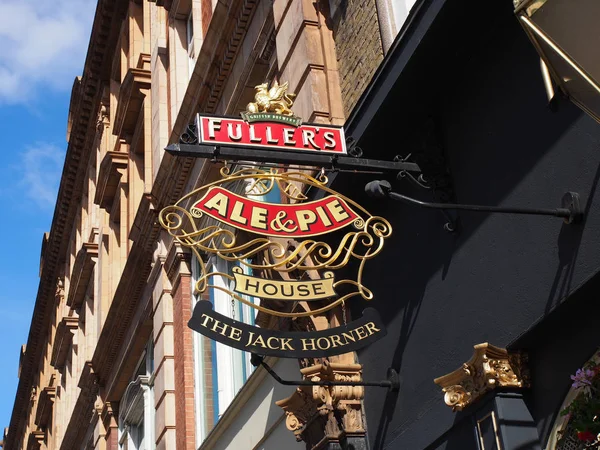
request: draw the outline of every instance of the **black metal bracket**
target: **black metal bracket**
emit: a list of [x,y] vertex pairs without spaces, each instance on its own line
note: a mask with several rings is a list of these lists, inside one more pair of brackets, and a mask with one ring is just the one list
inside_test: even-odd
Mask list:
[[344,170],[365,171],[382,173],[421,172],[419,165],[405,160],[385,161],[333,154],[313,152],[299,152],[272,150],[262,150],[258,148],[234,147],[179,143],[170,145],[164,149],[169,153],[176,156],[203,158],[215,161],[241,161],[280,164],[290,164],[322,167],[329,170]]
[[327,381],[327,380],[320,381],[300,380],[284,380],[265,362],[262,356],[252,353],[251,356],[251,364],[256,367],[261,366],[279,383],[283,385],[296,386],[358,386],[381,387],[387,388],[396,393],[400,387],[399,374],[392,368],[388,368],[387,375],[387,379],[377,382],[365,382],[367,381],[357,382]]
[[[583,211],[580,205],[579,196],[576,192],[569,192],[565,193],[562,199],[561,207],[552,209],[546,208],[530,208],[490,206],[426,202],[403,195],[392,191],[391,185],[387,180],[369,182],[365,187],[365,190],[368,195],[375,198],[390,198],[401,202],[426,208],[445,210],[465,210],[479,212],[551,216],[563,218],[566,224],[579,223],[583,217]],[[450,222],[445,225],[446,231],[455,231],[454,223]]]

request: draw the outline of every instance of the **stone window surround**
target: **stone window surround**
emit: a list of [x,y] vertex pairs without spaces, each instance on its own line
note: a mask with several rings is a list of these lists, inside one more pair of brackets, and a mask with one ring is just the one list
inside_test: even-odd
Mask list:
[[[149,343],[144,352],[137,367],[135,379],[129,383],[121,399],[119,407],[119,415],[118,419],[119,431],[119,449],[126,448],[129,450],[138,450],[137,447],[133,446],[132,431],[143,424],[143,449],[154,448],[154,415],[155,417],[153,387],[154,383],[153,366],[152,360],[153,356],[153,348],[152,343]],[[140,374],[141,370],[145,374]]]

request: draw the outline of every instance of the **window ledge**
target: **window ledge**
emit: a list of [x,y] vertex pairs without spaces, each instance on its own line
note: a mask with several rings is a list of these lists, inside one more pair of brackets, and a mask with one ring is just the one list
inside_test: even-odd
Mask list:
[[114,123],[113,134],[122,137],[126,135],[133,135],[139,114],[146,96],[146,91],[150,89],[151,85],[151,74],[150,70],[139,68],[130,68],[124,78],[120,89]]
[[111,206],[118,189],[121,179],[124,174],[124,170],[128,168],[128,153],[120,151],[108,151],[100,165],[97,188],[94,202],[104,209],[110,212]]
[[45,438],[45,432],[40,430],[36,431],[32,431],[29,435],[26,450],[37,450],[41,448],[44,442]]
[[51,365],[57,369],[60,369],[64,367],[72,341],[73,336],[78,327],[78,317],[63,317],[63,318],[57,327],[51,359]]
[[96,262],[95,260],[98,256],[98,243],[84,243],[77,254],[73,267],[72,278],[66,304],[73,309],[77,309],[82,305],[93,270]]
[[41,392],[38,401],[35,418],[35,423],[38,427],[42,428],[46,428],[49,422],[51,415],[55,397],[56,393],[56,386],[46,386]]

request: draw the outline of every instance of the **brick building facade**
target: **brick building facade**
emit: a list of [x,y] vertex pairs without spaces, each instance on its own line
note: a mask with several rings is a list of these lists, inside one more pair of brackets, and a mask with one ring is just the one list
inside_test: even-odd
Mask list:
[[[307,122],[342,125],[384,58],[383,41],[393,39],[402,22],[390,3],[387,10],[373,0],[338,2],[295,0],[99,0],[83,72],[74,82],[69,111],[66,158],[51,229],[43,238],[40,268],[40,282],[28,340],[21,359],[20,377],[10,426],[4,440],[4,449],[84,449],[153,448],[163,449],[228,448],[233,449],[302,447],[285,427],[285,412],[273,404],[294,391],[274,384],[262,371],[244,375],[245,385],[222,398],[216,392],[214,349],[185,326],[193,306],[194,261],[189,252],[179,247],[159,228],[157,213],[185,193],[215,177],[215,168],[203,161],[173,157],[163,151],[166,145],[181,140],[197,112],[237,115],[254,96],[254,87],[266,80],[290,81],[290,91],[298,94],[293,111]],[[281,373],[298,378],[297,361],[272,361]],[[381,24],[394,22],[392,29]]]

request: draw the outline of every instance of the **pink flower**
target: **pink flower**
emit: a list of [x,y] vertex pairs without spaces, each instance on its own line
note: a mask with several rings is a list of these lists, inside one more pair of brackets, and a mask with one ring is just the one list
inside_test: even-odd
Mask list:
[[594,370],[584,369],[578,369],[575,375],[570,377],[573,382],[572,387],[576,389],[587,386],[591,386],[593,378],[596,374]]

